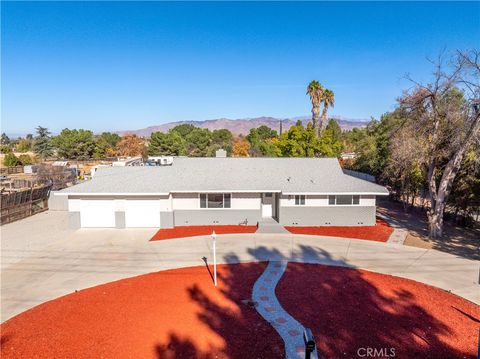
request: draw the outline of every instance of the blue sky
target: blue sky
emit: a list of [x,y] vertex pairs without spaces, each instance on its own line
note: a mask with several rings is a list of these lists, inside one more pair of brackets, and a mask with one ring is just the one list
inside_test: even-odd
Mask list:
[[425,57],[435,57],[443,49],[449,51],[478,47],[480,36],[480,3],[416,2],[237,3],[87,2],[2,2],[2,131],[14,134],[32,132],[39,123],[56,132],[66,127],[91,129],[95,131],[133,129],[178,120],[200,120],[223,117],[236,118],[263,116],[291,117],[310,114],[310,102],[304,91],[310,80],[316,79],[336,93],[336,103],[330,114],[354,118],[376,117],[393,108],[395,100],[408,85],[403,76],[408,73],[420,80],[427,80],[432,69]]

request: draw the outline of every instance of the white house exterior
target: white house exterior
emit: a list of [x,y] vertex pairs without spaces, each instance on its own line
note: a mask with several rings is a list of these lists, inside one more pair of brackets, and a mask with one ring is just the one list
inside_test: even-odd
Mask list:
[[93,180],[57,192],[56,196],[67,196],[71,228],[132,228],[141,227],[170,228],[177,226],[223,224],[245,224],[254,225],[266,218],[273,218],[283,225],[304,226],[355,226],[375,224],[376,196],[388,195],[388,191],[382,186],[344,174],[337,160],[332,158],[175,158],[171,166],[119,167],[99,168]]

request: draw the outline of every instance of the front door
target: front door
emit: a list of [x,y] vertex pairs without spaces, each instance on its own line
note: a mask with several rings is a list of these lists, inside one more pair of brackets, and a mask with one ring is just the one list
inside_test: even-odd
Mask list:
[[263,193],[262,196],[262,217],[265,218],[272,218],[274,214],[274,212],[273,214],[275,202],[275,198],[273,193]]

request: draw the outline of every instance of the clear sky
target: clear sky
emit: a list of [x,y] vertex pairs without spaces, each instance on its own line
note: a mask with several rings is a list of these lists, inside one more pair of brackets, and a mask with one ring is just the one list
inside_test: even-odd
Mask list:
[[32,132],[39,123],[56,132],[66,127],[91,129],[95,131],[133,129],[178,120],[202,120],[222,117],[239,118],[262,116],[290,117],[310,114],[310,102],[304,91],[310,80],[316,79],[336,93],[336,102],[331,114],[354,118],[376,117],[394,107],[395,100],[409,84],[402,78],[407,72],[419,80],[428,79],[431,68],[425,57],[436,57],[442,49],[449,51],[478,47],[480,40],[480,3],[416,2],[237,3],[87,2],[2,2],[2,131],[13,134]]

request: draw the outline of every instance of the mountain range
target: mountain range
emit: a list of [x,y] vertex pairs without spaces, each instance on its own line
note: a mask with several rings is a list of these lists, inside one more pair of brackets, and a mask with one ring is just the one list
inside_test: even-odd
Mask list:
[[[172,128],[178,125],[185,124],[190,124],[200,128],[205,128],[212,131],[218,129],[228,129],[235,135],[245,135],[249,133],[250,129],[265,125],[279,132],[280,128],[280,121],[282,125],[283,132],[287,130],[300,119],[305,126],[311,119],[311,117],[305,116],[300,116],[289,119],[285,119],[270,117],[244,118],[242,119],[230,119],[224,118],[199,121],[182,121],[172,122],[151,126],[145,128],[133,130],[117,131],[119,135],[132,134],[148,137],[154,132],[167,132]],[[339,125],[344,131],[356,128],[362,128],[367,126],[369,120],[365,119],[351,119],[338,116],[331,116],[331,118],[336,120]]]

